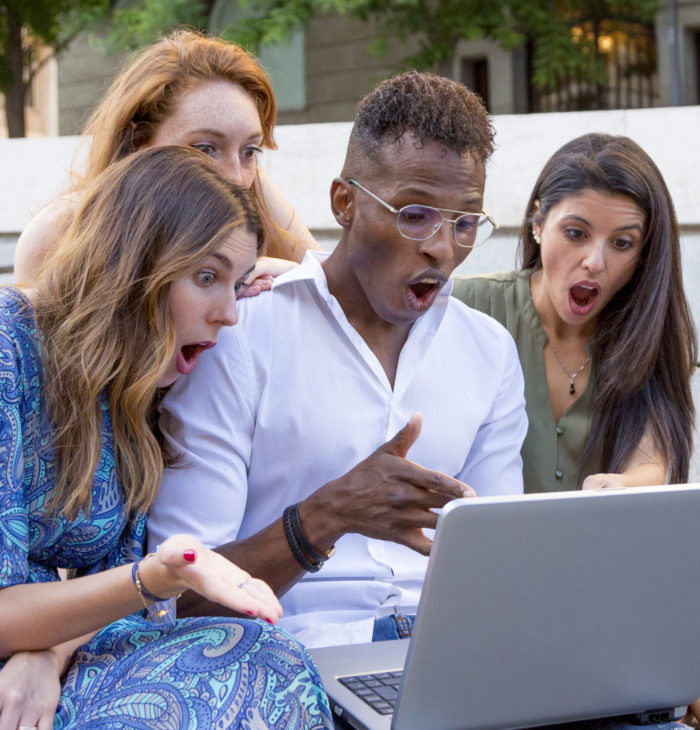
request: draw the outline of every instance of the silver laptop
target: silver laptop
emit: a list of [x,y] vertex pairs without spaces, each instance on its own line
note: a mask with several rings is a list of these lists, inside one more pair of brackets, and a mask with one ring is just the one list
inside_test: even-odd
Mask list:
[[[672,720],[684,706],[700,696],[700,484],[455,500],[442,509],[412,639],[311,650],[335,712],[352,727],[373,730],[449,730],[521,728],[632,714],[640,721]],[[350,677],[371,674],[399,690],[394,711],[372,709],[366,691],[363,698],[356,696],[357,684]]]

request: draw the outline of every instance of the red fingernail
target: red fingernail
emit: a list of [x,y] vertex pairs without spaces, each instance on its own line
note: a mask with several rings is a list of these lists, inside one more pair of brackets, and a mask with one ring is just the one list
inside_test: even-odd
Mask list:
[[183,558],[188,562],[194,562],[196,558],[196,551],[192,549],[188,549],[190,550],[185,550],[183,553]]
[[272,625],[273,623],[273,621],[271,619],[267,618],[266,617],[265,621]]
[[251,616],[255,615],[254,614],[254,612],[249,610],[247,610],[246,613],[247,614]]

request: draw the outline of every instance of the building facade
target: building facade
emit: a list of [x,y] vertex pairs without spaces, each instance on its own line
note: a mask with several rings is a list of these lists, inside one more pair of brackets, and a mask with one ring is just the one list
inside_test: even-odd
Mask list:
[[[700,104],[700,0],[661,0],[654,24],[630,27],[624,31],[596,28],[596,48],[607,65],[609,83],[605,89],[591,89],[575,78],[565,81],[557,91],[542,95],[533,85],[531,69],[533,50],[530,43],[508,51],[492,40],[459,41],[452,59],[434,70],[460,80],[480,94],[492,114],[510,114],[588,109],[657,107]],[[416,39],[390,40],[383,56],[375,51],[380,35],[376,24],[329,13],[312,19],[305,30],[296,32],[287,44],[263,48],[259,54],[271,77],[279,103],[279,123],[286,124],[351,121],[357,101],[378,82],[401,67],[401,59],[418,48]],[[48,63],[36,79],[28,96],[27,113],[28,137],[78,134],[106,85],[124,61],[126,56],[104,56],[86,36],[78,38],[57,63]],[[237,0],[215,0],[209,18],[209,32],[216,34],[242,17]],[[590,27],[573,28],[572,34],[591,35]],[[0,136],[7,135],[0,121]]]
[[[573,79],[554,94],[542,95],[531,85],[530,60],[533,50],[525,46],[507,51],[491,40],[460,41],[451,60],[435,70],[458,79],[481,94],[492,114],[560,111],[587,108],[636,108],[700,104],[700,0],[662,0],[654,25],[629,28],[626,34],[598,29],[597,47],[608,65],[610,83],[600,104],[589,104],[591,91]],[[351,121],[357,101],[380,80],[400,68],[401,59],[417,48],[416,40],[390,41],[383,56],[373,51],[379,35],[376,25],[336,14],[315,17],[303,31],[296,32],[287,44],[261,49],[260,58],[270,73],[279,102],[279,123],[284,124]],[[92,49],[87,39],[80,39],[58,63],[58,125],[60,134],[77,134],[108,80],[123,61],[122,57],[104,57]],[[236,0],[216,0],[210,15],[209,31],[215,34],[241,17]],[[591,32],[586,28],[573,30],[582,34]]]

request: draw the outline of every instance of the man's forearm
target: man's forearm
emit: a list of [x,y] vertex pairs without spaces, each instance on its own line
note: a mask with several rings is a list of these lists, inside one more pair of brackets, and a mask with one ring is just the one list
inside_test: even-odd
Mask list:
[[[306,574],[304,570],[294,556],[285,535],[282,519],[278,520],[249,538],[229,542],[215,550],[256,578],[265,580],[279,598]],[[334,513],[331,485],[326,485],[302,502],[301,522],[305,537],[318,551],[326,552],[347,529]],[[189,590],[178,601],[178,617],[209,615],[207,616],[238,615],[220,605],[209,601]]]

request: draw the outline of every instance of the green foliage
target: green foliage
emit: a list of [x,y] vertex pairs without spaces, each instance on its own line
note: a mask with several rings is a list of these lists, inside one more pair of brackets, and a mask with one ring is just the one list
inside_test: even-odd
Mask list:
[[[26,83],[37,63],[37,52],[39,43],[51,49],[56,53],[60,53],[78,33],[82,32],[92,24],[105,17],[109,10],[109,0],[0,0],[0,91],[6,92],[13,83]],[[24,77],[18,80],[14,60],[21,57],[22,66],[25,70]]]
[[[506,50],[527,42],[532,52],[533,84],[542,91],[553,90],[571,78],[585,78],[597,83],[604,83],[606,70],[597,48],[598,36],[596,31],[605,22],[608,28],[629,29],[634,24],[652,22],[661,0],[241,0],[249,17],[227,32],[228,37],[256,51],[263,43],[284,41],[291,31],[304,26],[313,16],[333,10],[361,20],[376,20],[381,30],[378,38],[371,43],[370,51],[375,54],[386,52],[390,38],[418,41],[418,51],[402,59],[405,67],[430,68],[453,57],[457,43],[462,39],[488,38],[499,42]],[[586,31],[574,39],[574,29],[582,28]]]
[[[222,34],[256,52],[261,45],[286,41],[292,32],[306,25],[314,16],[333,11],[358,19],[376,21],[380,31],[370,50],[376,54],[385,54],[391,39],[418,41],[418,51],[403,58],[404,67],[430,68],[452,57],[460,39],[490,38],[508,49],[527,42],[532,54],[533,84],[542,91],[555,90],[572,78],[584,78],[603,85],[607,71],[598,51],[598,36],[601,28],[635,28],[632,24],[652,22],[661,0],[237,0],[245,18]],[[106,36],[101,44],[104,51],[114,53],[142,46],[181,24],[205,29],[213,0],[133,0],[126,9],[112,10],[116,0],[0,0],[0,91],[13,100],[14,110],[39,64],[36,53],[40,44],[60,54],[74,37],[112,17]]]
[[262,45],[278,43],[288,40],[293,31],[304,26],[318,13],[324,13],[338,5],[343,5],[342,0],[239,0],[238,4],[242,11],[243,16],[239,22],[222,33],[223,37],[238,43],[253,51],[258,51]]
[[109,30],[101,44],[106,53],[116,53],[134,49],[147,45],[176,27],[183,26],[205,29],[207,24],[208,6],[203,0],[139,0],[127,8],[118,9],[113,12]]
[[[60,55],[75,37],[93,29],[104,30],[107,21],[111,19],[106,37],[101,44],[104,51],[111,53],[131,49],[151,42],[177,25],[186,24],[205,28],[209,7],[207,0],[135,0],[126,8],[111,12],[116,0],[0,0],[0,93],[5,95],[8,126],[10,136],[24,136],[24,97],[34,74],[48,58]],[[43,57],[39,61],[40,49]],[[51,52],[47,57],[46,48]]]
[[0,37],[4,41],[10,16],[14,16],[27,33],[39,39],[50,48],[61,47],[78,32],[82,31],[94,20],[105,16],[109,9],[109,0],[0,0]]
[[9,136],[14,137],[25,136],[24,103],[26,92],[35,74],[48,59],[61,53],[76,35],[82,32],[107,14],[110,6],[109,0],[0,0],[0,92],[5,96],[5,110]]

